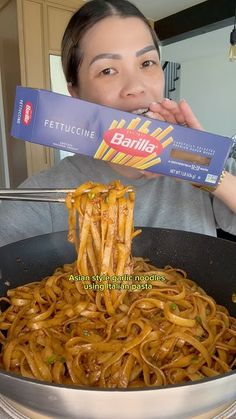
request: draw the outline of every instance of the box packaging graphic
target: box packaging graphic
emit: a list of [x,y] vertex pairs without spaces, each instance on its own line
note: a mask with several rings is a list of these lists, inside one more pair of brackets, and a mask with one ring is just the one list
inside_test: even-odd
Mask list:
[[232,146],[232,140],[229,138],[145,117],[73,98],[45,90],[17,87],[11,135],[17,138],[46,146],[52,147],[131,167],[178,178],[200,184],[214,187],[218,182]]

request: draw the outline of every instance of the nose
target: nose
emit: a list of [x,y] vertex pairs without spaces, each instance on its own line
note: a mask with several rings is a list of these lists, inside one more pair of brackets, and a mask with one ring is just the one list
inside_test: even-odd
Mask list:
[[141,79],[136,76],[133,76],[133,78],[131,75],[127,76],[126,76],[122,87],[120,93],[121,97],[125,98],[126,97],[135,97],[144,94],[145,90],[144,84],[143,83]]

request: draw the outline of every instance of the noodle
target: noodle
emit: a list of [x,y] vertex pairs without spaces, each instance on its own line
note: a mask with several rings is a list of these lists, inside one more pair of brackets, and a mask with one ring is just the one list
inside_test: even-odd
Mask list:
[[[236,365],[236,319],[230,316],[225,308],[215,303],[196,283],[189,279],[184,271],[167,266],[162,269],[152,266],[146,259],[131,256],[131,241],[140,232],[133,229],[134,192],[117,181],[109,185],[94,184],[89,182],[79,187],[74,193],[67,196],[66,204],[69,210],[69,240],[75,243],[79,258],[73,263],[57,268],[55,272],[41,281],[28,284],[9,290],[6,297],[1,297],[0,301],[8,302],[9,306],[0,316],[0,340],[1,344],[0,365],[4,369],[29,378],[68,385],[114,388],[124,388],[150,386],[160,386],[216,376],[232,370]],[[77,228],[79,223],[80,236]]]

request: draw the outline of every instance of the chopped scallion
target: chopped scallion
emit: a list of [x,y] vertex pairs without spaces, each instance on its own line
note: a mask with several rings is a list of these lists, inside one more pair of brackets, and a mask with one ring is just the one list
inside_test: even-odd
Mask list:
[[89,192],[88,195],[89,199],[91,200],[95,198],[95,193]]
[[196,339],[201,342],[204,341],[204,337],[202,336],[195,336]]
[[53,354],[47,358],[47,364],[50,365],[54,364],[54,363],[56,360],[56,356],[57,355]]
[[202,320],[200,316],[197,315],[195,318],[196,321],[200,324],[202,324]]

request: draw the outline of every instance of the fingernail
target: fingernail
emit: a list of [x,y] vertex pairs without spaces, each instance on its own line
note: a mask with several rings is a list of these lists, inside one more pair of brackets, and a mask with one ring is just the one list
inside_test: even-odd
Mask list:
[[168,98],[164,98],[163,101],[170,102],[170,99]]
[[186,101],[183,97],[181,100],[182,102],[186,102]]
[[154,113],[150,111],[149,111],[147,112],[146,112],[144,116],[151,118],[154,118]]
[[156,105],[157,103],[158,102],[154,102],[154,101],[149,104],[151,105]]

